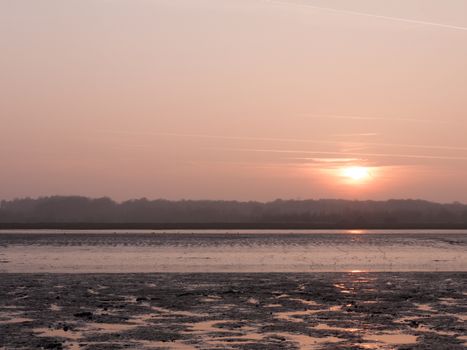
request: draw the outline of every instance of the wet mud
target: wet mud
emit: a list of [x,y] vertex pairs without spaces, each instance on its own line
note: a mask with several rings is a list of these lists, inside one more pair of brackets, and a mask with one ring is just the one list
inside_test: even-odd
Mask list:
[[370,273],[357,271],[349,273],[222,273],[182,274],[175,273],[127,274],[0,274],[0,349],[97,349],[363,349],[466,349],[467,273],[444,272],[429,272]]

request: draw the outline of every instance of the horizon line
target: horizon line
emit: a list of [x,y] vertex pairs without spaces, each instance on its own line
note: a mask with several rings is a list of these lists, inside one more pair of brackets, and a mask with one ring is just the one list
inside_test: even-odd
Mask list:
[[0,199],[0,211],[2,208],[4,202],[9,202],[25,200],[35,200],[59,198],[82,198],[90,200],[94,200],[109,199],[115,203],[120,204],[125,202],[142,200],[153,201],[182,202],[227,202],[250,203],[252,202],[265,204],[280,201],[335,201],[358,202],[379,202],[402,201],[424,202],[429,203],[447,205],[454,204],[458,204],[467,206],[467,204],[461,201],[455,200],[448,202],[437,201],[419,198],[399,198],[375,199],[352,199],[327,197],[315,198],[282,198],[278,197],[270,200],[259,200],[251,199],[247,200],[225,199],[197,199],[189,198],[171,199],[159,197],[160,198],[137,197],[120,200],[113,199],[111,196],[90,196],[75,194],[64,195],[56,194],[54,195],[47,195],[31,197],[30,196],[16,197],[12,199]]

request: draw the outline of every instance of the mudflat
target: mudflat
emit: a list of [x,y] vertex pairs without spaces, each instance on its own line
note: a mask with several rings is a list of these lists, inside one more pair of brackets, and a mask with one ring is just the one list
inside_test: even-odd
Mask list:
[[348,273],[220,273],[183,274],[171,273],[147,274],[2,274],[0,293],[0,343],[2,349],[211,349],[466,349],[467,293],[467,273],[381,273],[352,272]]
[[357,231],[319,232],[125,232],[41,232],[0,232],[0,349],[69,349],[73,350],[128,349],[447,349],[465,349],[467,345],[467,234],[463,232],[379,232]]

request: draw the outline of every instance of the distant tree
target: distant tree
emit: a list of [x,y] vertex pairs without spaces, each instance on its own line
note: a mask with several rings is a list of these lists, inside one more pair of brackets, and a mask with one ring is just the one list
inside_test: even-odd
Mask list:
[[335,200],[276,200],[271,202],[205,201],[196,201],[190,200],[172,201],[161,199],[151,200],[144,198],[130,200],[118,203],[107,197],[93,199],[80,196],[51,196],[53,197],[27,198],[0,201],[0,223],[250,223],[301,224],[313,227],[397,227],[467,226],[467,205],[459,203],[443,204],[417,200],[361,201]]

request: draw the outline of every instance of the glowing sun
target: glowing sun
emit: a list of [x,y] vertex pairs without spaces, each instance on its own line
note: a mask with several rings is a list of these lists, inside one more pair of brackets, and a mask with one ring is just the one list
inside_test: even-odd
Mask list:
[[366,167],[356,166],[352,166],[354,167],[347,167],[342,169],[341,174],[344,177],[354,182],[362,182],[369,179],[371,176],[370,169]]

